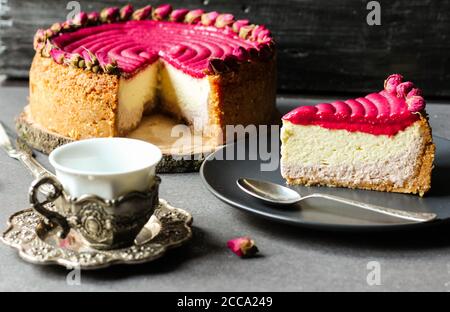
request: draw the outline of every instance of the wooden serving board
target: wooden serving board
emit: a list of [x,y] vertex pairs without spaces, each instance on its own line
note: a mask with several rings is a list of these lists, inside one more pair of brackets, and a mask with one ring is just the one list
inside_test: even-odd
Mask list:
[[[177,173],[198,171],[201,164],[207,155],[213,152],[219,147],[214,139],[203,137],[197,134],[187,135],[177,131],[173,134],[179,136],[172,136],[172,129],[179,124],[176,120],[159,114],[144,116],[144,117],[139,127],[130,133],[127,137],[146,141],[159,147],[163,154],[163,158],[157,168],[157,172],[162,173]],[[32,147],[46,154],[48,154],[57,147],[75,140],[45,129],[44,127],[33,121],[26,107],[16,120],[16,127],[18,135],[23,139]]]

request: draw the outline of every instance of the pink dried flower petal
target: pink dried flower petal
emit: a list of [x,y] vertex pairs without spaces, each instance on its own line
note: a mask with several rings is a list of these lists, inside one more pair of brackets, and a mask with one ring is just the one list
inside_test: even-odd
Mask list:
[[255,244],[253,240],[248,237],[241,237],[233,239],[232,239],[227,242],[227,245],[230,250],[237,255],[241,257],[249,257],[255,255],[258,251],[258,249]]

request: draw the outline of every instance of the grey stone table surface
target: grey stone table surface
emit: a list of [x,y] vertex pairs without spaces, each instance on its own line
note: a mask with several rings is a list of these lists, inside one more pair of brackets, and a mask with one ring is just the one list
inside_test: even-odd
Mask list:
[[[7,291],[400,291],[450,291],[450,226],[439,226],[412,232],[408,231],[385,233],[340,233],[309,230],[283,225],[260,219],[237,210],[220,201],[210,193],[202,183],[198,173],[162,175],[161,196],[175,206],[188,210],[194,217],[194,237],[187,245],[174,250],[155,262],[133,266],[119,266],[97,271],[81,272],[81,285],[69,285],[65,279],[69,271],[61,267],[32,265],[21,260],[13,249],[0,244],[0,291]],[[8,157],[0,150],[0,228],[5,230],[8,217],[13,213],[27,207],[27,190],[32,179],[26,169],[18,162]],[[27,85],[0,86],[0,120],[13,130],[13,120],[27,101]],[[434,135],[450,138],[450,102],[446,105],[443,101],[429,104],[428,109]],[[226,240],[240,235],[249,235],[256,240],[262,255],[253,259],[241,260],[226,248]],[[367,276],[370,271],[367,266],[370,261],[378,261],[380,265],[381,286],[368,286]],[[280,105],[316,103],[324,99],[317,97],[279,97]],[[37,159],[48,167],[47,157],[39,154]]]

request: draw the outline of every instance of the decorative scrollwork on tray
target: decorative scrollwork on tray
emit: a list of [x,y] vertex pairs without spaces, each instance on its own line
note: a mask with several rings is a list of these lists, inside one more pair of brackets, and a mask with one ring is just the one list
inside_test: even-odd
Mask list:
[[58,241],[54,237],[54,241],[50,242],[42,237],[55,235],[54,227],[45,223],[43,218],[31,209],[20,211],[11,216],[9,220],[9,227],[3,234],[1,238],[3,242],[18,250],[21,257],[27,261],[39,264],[57,264],[69,267],[77,266],[83,269],[95,269],[121,263],[139,263],[151,261],[162,256],[167,249],[179,246],[191,238],[192,234],[191,226],[192,218],[190,214],[181,209],[172,207],[165,201],[161,199],[155,213],[156,220],[161,225],[158,234],[141,245],[134,245],[124,248],[112,250],[96,250],[83,245],[83,241],[78,241],[75,248],[66,247],[66,240]]

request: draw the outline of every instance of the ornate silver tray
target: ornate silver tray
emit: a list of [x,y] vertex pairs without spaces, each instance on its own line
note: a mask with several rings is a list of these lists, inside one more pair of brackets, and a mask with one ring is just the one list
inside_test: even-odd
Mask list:
[[161,199],[154,214],[136,238],[133,245],[122,249],[106,250],[99,250],[91,248],[81,236],[72,230],[65,239],[60,239],[57,234],[58,228],[44,222],[44,218],[31,209],[22,210],[12,215],[7,222],[9,226],[0,239],[6,244],[18,250],[20,257],[29,262],[37,264],[55,264],[64,266],[68,268],[93,269],[102,268],[117,264],[133,264],[149,262],[163,256],[168,249],[180,246],[192,237],[192,216],[184,210],[170,206],[165,200]]

